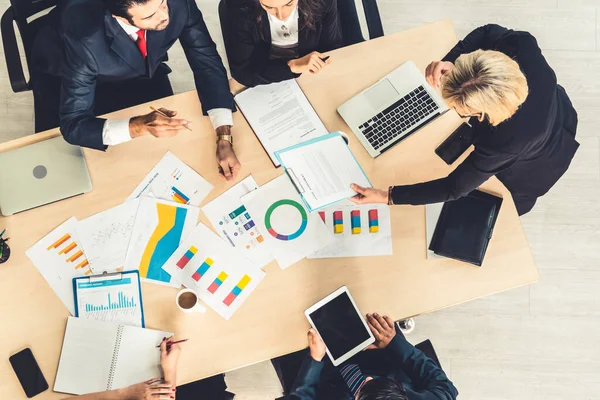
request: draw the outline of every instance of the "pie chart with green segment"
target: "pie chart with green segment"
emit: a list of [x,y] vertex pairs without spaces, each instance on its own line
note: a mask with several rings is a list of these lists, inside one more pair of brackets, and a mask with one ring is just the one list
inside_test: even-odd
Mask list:
[[[296,201],[287,199],[278,200],[269,207],[265,215],[265,225],[270,235],[279,240],[286,241],[291,241],[301,236],[306,229],[308,224],[308,216],[306,211],[303,206]],[[301,217],[301,223],[298,229],[294,233],[286,235],[278,232],[272,227],[271,219],[273,212],[278,208],[284,206],[291,206],[297,209]]]

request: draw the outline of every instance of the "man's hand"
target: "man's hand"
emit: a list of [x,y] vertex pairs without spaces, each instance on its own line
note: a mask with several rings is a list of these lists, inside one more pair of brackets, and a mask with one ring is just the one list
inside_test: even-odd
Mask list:
[[317,362],[321,362],[324,357],[326,353],[326,346],[319,334],[315,330],[311,328],[308,332],[308,341],[310,353],[311,357]]
[[321,71],[325,66],[330,64],[332,60],[322,61],[326,56],[316,51],[313,51],[305,56],[300,58],[288,61],[288,65],[293,73],[300,74],[310,71],[311,73],[315,74]]
[[388,204],[388,191],[372,188],[365,188],[356,184],[352,184],[351,189],[358,193],[356,196],[350,198],[350,202],[351,201],[356,204]]
[[172,341],[172,338],[164,338],[160,345],[160,349],[161,355],[160,357],[161,367],[163,371],[165,383],[175,386],[176,384],[177,367],[181,351],[179,344],[175,344],[170,346],[167,346],[168,343]]
[[140,383],[136,384],[120,390],[119,397],[124,400],[173,400],[175,392],[175,387],[168,384],[161,383],[162,379],[160,378],[156,378]]
[[450,71],[454,68],[454,64],[450,62],[438,61],[432,61],[427,67],[425,73],[426,79],[429,84],[434,88],[439,89],[441,84],[441,79],[444,74]]
[[376,340],[375,343],[367,347],[367,349],[382,349],[386,347],[392,340],[396,334],[394,322],[391,318],[384,316],[383,317],[376,313],[372,314],[367,314],[367,321],[368,325],[374,336]]
[[131,137],[134,138],[145,135],[150,134],[157,138],[170,137],[174,136],[182,130],[186,129],[186,126],[191,128],[191,122],[186,120],[173,118],[178,112],[162,108],[158,109],[167,116],[162,115],[158,112],[154,111],[148,114],[131,118],[129,122],[129,129]]
[[[241,165],[237,158],[232,145],[227,140],[219,140],[217,143],[217,149],[216,154],[220,175],[229,181],[235,179],[241,167]],[[230,126],[222,126],[217,129],[217,135],[230,135]]]

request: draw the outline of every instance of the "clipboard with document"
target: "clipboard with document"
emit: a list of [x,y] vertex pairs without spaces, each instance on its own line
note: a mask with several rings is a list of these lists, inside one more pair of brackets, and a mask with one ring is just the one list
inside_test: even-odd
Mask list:
[[357,195],[349,186],[353,183],[366,187],[372,187],[371,183],[339,131],[335,132],[274,152],[277,158],[300,195],[305,205],[311,213],[312,212]]
[[124,271],[115,273],[105,273],[98,275],[73,278],[73,285],[75,308],[75,316],[84,319],[90,319],[98,321],[111,322],[132,326],[145,327],[139,271]]

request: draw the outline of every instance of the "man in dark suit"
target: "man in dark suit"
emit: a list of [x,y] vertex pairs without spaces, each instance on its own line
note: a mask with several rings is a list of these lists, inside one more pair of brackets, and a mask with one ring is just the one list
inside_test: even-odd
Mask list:
[[[102,150],[143,135],[152,135],[159,138],[175,135],[190,125],[189,121],[173,118],[177,112],[163,109],[164,116],[157,112],[122,120],[107,120],[95,116],[164,97],[174,94],[167,75],[172,71],[165,63],[168,50],[179,38],[193,72],[197,90],[204,114],[209,116],[217,134],[217,160],[222,174],[228,179],[234,178],[240,166],[233,149],[233,140],[231,135],[233,99],[229,89],[226,72],[198,8],[194,0],[88,0],[67,0],[59,6],[51,20],[55,22],[51,28],[41,30],[34,45],[34,72],[31,77],[37,106],[44,108],[42,118],[51,119],[58,114],[61,132],[69,143]],[[60,83],[49,78],[59,75]],[[58,100],[57,87],[60,87],[60,106]]]
[[394,322],[388,317],[375,314],[367,314],[367,322],[376,340],[375,343],[340,366],[336,368],[327,360],[323,361],[326,354],[325,344],[317,332],[311,329],[308,334],[309,351],[305,359],[289,394],[282,399],[289,400],[447,400],[455,400],[458,394],[457,390],[440,367],[430,358],[409,343],[400,331],[396,331]]

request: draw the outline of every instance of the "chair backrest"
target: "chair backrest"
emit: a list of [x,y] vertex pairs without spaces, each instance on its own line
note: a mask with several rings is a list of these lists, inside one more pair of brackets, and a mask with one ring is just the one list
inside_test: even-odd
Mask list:
[[342,31],[343,41],[343,46],[347,46],[362,42],[365,40],[363,36],[357,11],[355,0],[337,0],[337,7]]
[[378,38],[384,35],[384,31],[377,3],[377,0],[362,0],[367,26],[369,31],[369,35],[370,39]]
[[36,14],[53,7],[57,6],[60,0],[10,0],[13,13],[13,18],[17,25],[20,33],[27,59],[29,56],[34,37],[43,19],[44,15],[28,22],[27,19]]
[[433,360],[439,368],[442,368],[441,364],[438,358],[434,348],[430,340],[428,339],[414,346],[420,350],[427,356]]

